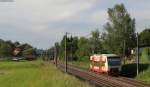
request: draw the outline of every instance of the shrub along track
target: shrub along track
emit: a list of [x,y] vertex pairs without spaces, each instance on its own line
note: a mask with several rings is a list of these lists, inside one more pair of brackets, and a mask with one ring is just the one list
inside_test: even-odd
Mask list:
[[[73,75],[77,77],[85,80],[90,82],[91,83],[97,85],[95,86],[104,87],[150,87],[150,84],[145,83],[141,81],[139,81],[132,79],[124,77],[119,77],[121,76],[117,77],[112,77],[111,75],[108,79],[105,75],[99,75],[101,74],[91,72],[84,70],[78,69],[80,68],[75,67],[72,65],[68,65],[67,67],[67,71],[68,73]],[[65,65],[61,63],[58,63],[58,68],[63,71],[65,72]]]

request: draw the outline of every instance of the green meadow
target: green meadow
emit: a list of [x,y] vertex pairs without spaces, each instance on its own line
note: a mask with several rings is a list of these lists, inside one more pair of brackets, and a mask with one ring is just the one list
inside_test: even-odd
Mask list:
[[57,69],[54,65],[50,64],[46,64],[41,61],[37,60],[39,61],[23,61],[15,62],[11,61],[11,62],[6,61],[4,62],[0,62],[0,87],[92,87],[86,82],[82,81],[78,79],[73,76],[66,74]]

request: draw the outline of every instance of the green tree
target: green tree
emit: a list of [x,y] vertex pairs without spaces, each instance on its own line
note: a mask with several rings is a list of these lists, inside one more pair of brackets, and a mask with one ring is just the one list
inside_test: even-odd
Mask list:
[[[60,44],[55,43],[55,47],[53,45],[49,50],[48,48],[49,57],[50,59],[54,59],[55,55],[55,51],[57,50],[57,59],[59,55],[59,48],[56,47],[57,46]],[[57,44],[57,45],[56,46],[56,44]]]
[[76,52],[78,49],[78,37],[72,37],[71,35],[70,40],[71,40],[70,47],[70,53],[71,51],[70,56],[71,60],[77,60],[77,57]]
[[102,47],[101,42],[100,33],[98,29],[96,29],[96,30],[91,32],[92,37],[88,40],[90,40],[91,48],[94,54],[95,53],[100,53],[102,51]]
[[146,29],[140,33],[139,38],[140,46],[150,46],[150,29]]
[[58,57],[60,46],[58,42],[56,42],[55,45],[56,56],[58,59]]
[[23,44],[19,47],[22,49],[22,54],[23,56],[28,55],[34,55],[35,52],[35,48],[34,48],[30,45],[26,43],[27,44]]
[[35,49],[33,48],[29,48],[27,49],[22,51],[22,54],[25,55],[33,55],[35,51]]
[[17,41],[14,43],[15,47],[19,46],[21,44]]
[[65,47],[65,40],[66,36],[64,34],[63,38],[60,43],[59,54],[59,56],[57,56],[61,59],[59,60],[64,60]]
[[91,53],[91,47],[89,43],[89,40],[87,38],[83,37],[81,37],[78,42],[78,51],[77,49],[76,54],[78,58],[78,60],[83,60],[89,58],[89,57]]
[[12,56],[12,47],[8,44],[4,42],[2,43],[0,43],[0,57],[5,57]]
[[122,55],[123,53],[124,47],[125,45],[125,50],[126,50],[125,54],[126,56],[130,55],[130,50],[135,47],[136,38],[135,37],[135,19],[132,19],[130,16],[130,15],[125,8],[123,4],[118,4],[113,7],[115,8],[109,8],[108,10],[109,22],[107,22],[107,23],[104,27],[104,28],[106,31],[106,36],[104,45],[105,47],[109,52],[110,53],[114,53]]
[[19,56],[21,56],[29,54],[34,54],[35,52],[35,50],[31,45],[27,44],[21,44],[18,42],[13,43],[13,42],[9,40],[7,41],[0,39],[0,57],[8,57],[13,56],[13,53],[16,48],[20,48],[21,49],[21,53],[20,51]]
[[[78,37],[74,37],[70,36],[72,37],[67,37],[66,42],[66,46],[67,50],[66,48],[67,52],[67,56],[68,60],[73,60],[71,59],[76,60],[77,58],[76,53],[75,55],[77,48],[78,50],[78,44],[77,46],[78,42]],[[66,36],[63,36],[63,38],[60,43],[61,44],[56,43],[58,44],[56,45],[60,45],[55,47],[59,48],[58,51],[58,57],[63,60],[64,60],[65,48],[65,40]]]

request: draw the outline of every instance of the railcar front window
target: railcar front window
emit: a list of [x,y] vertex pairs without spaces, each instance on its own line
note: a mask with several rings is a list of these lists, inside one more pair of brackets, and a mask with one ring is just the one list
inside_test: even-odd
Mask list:
[[109,57],[108,60],[108,65],[111,66],[120,66],[121,65],[121,61],[120,57]]

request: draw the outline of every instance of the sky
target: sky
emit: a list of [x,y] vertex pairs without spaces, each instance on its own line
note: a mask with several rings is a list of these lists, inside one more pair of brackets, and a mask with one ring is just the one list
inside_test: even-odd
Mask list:
[[0,38],[6,40],[18,41],[22,43],[28,43],[40,49],[45,49],[49,48],[54,45],[55,42],[59,42],[62,38],[62,36],[66,33],[64,32],[69,32],[74,36],[84,36],[88,34],[93,30],[97,29],[97,27],[100,31],[104,31],[103,27],[106,23],[108,20],[107,9],[109,8],[113,8],[115,4],[118,4],[123,3],[125,6],[128,12],[130,13],[131,17],[136,19],[136,31],[140,32],[146,28],[150,28],[150,10],[149,12],[150,6],[150,0],[6,0],[6,2],[3,1],[5,0],[0,0]]

